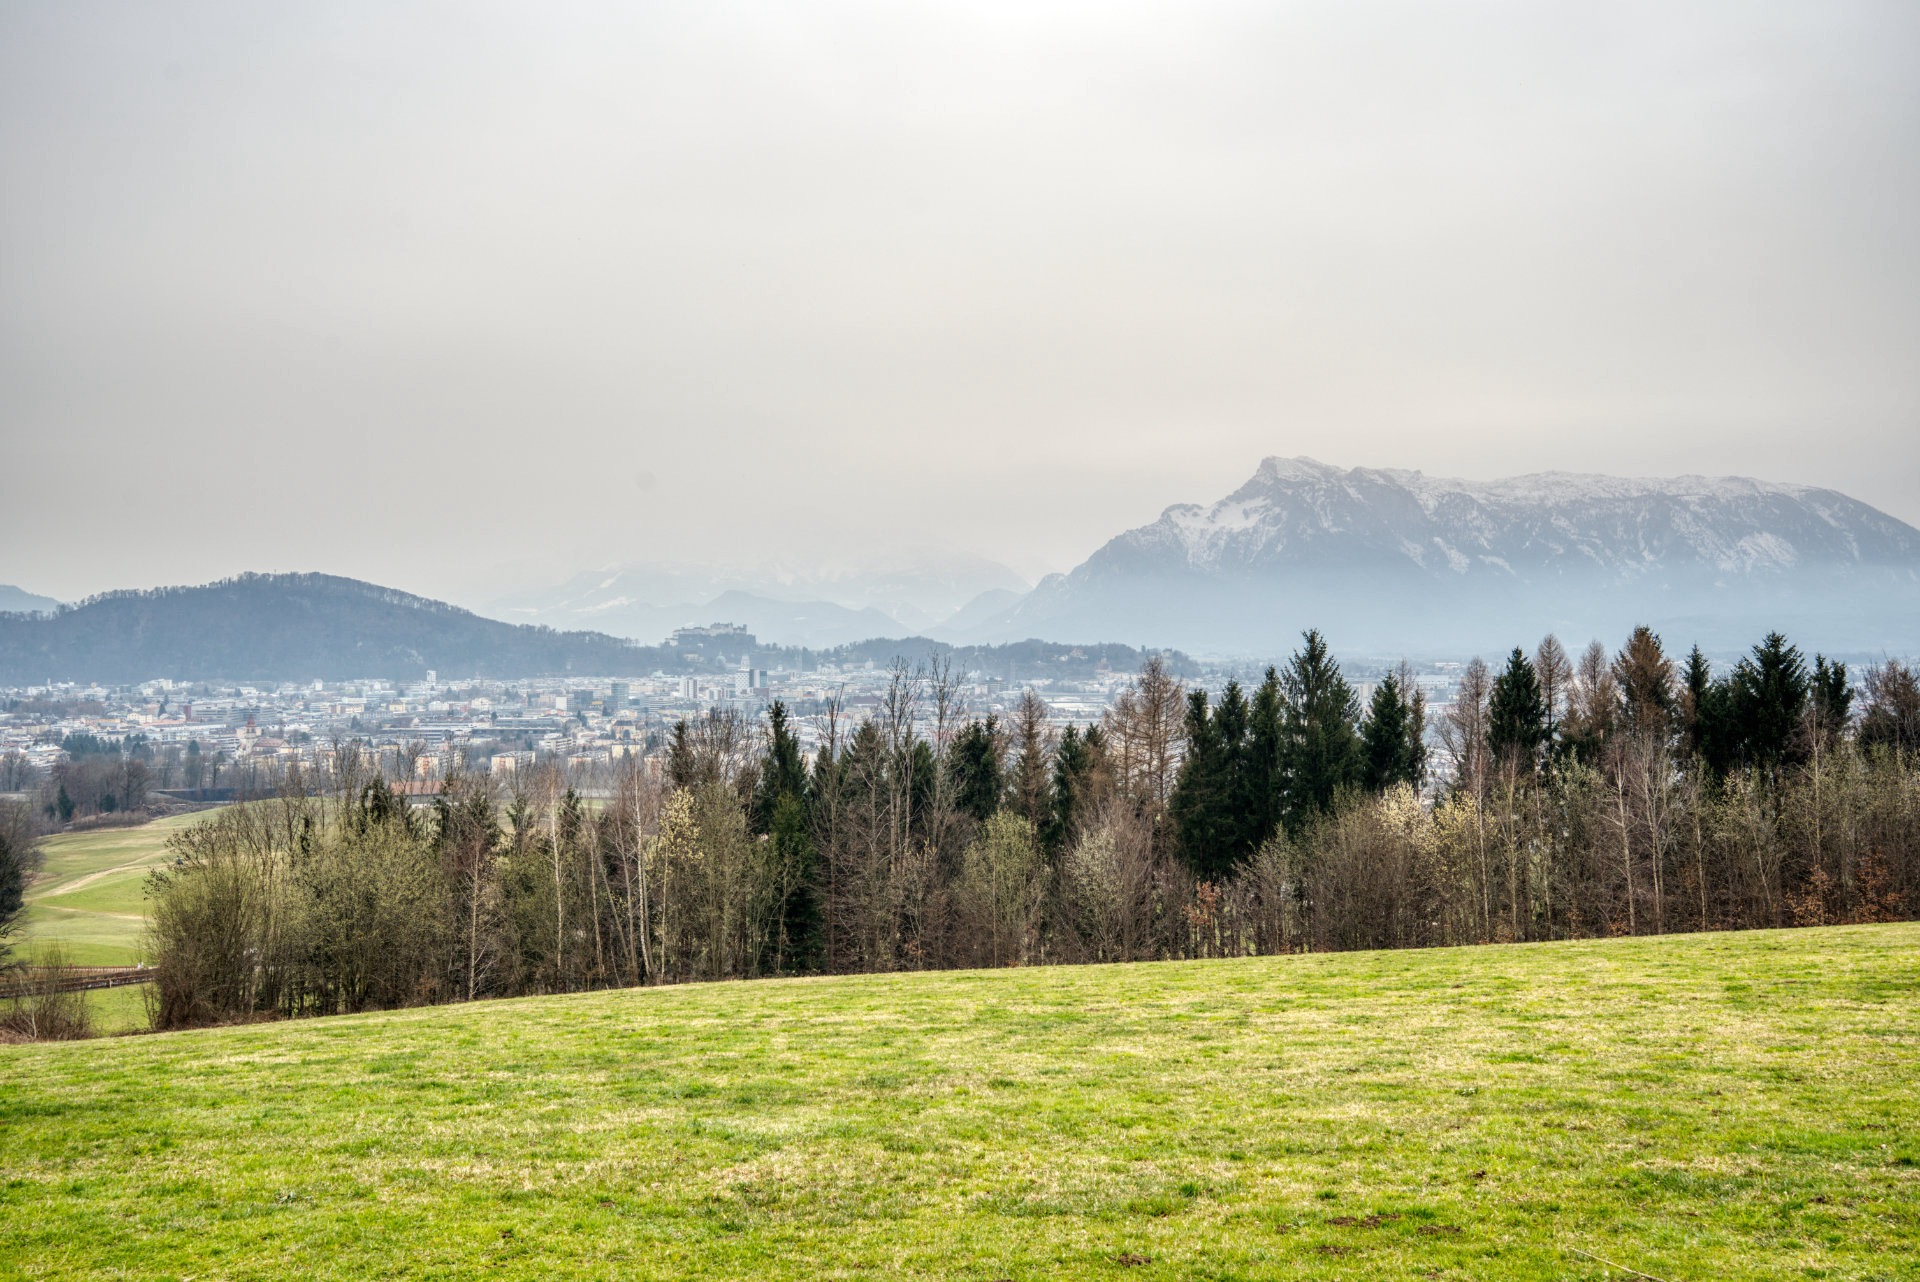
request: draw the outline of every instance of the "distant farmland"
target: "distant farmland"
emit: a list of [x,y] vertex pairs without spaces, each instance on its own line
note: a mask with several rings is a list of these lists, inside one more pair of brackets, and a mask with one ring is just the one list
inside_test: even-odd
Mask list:
[[[148,872],[166,859],[165,841],[170,834],[205,818],[204,813],[187,813],[137,826],[58,834],[44,840],[44,868],[28,890],[22,953],[30,960],[57,943],[71,964],[90,966],[128,966],[145,959],[145,882]],[[142,991],[139,987],[99,990],[87,995],[97,1030],[110,1033],[147,1026]]]
[[1920,927],[1914,924],[1446,950],[700,985],[468,1005],[87,1043],[0,1047],[0,1258],[23,1277],[306,1277],[1603,1278],[1608,1259],[1663,1279],[1748,1276],[1911,1277],[1920,1252]]

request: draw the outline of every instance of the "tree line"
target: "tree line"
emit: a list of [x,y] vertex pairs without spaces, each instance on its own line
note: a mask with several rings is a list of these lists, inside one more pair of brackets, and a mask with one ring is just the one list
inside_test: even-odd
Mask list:
[[150,883],[156,1021],[160,1026],[641,984],[793,974],[1240,955],[1298,950],[1418,946],[1895,919],[1920,905],[1920,688],[1911,669],[1892,661],[1868,672],[1860,708],[1845,667],[1771,636],[1719,674],[1695,650],[1678,665],[1644,627],[1613,654],[1597,642],[1573,662],[1553,637],[1493,668],[1467,664],[1452,703],[1432,710],[1404,664],[1361,700],[1316,632],[1253,689],[1192,690],[1152,657],[1097,725],[1057,728],[1031,691],[1004,718],[968,716],[950,668],[895,666],[880,706],[856,720],[831,703],[814,721],[811,753],[782,703],[753,719],[723,708],[675,726],[660,770],[629,761],[602,796],[584,797],[557,767],[528,772],[505,789],[484,775],[449,778],[431,808],[412,807],[349,751],[329,796],[294,782],[279,800],[229,809],[171,839],[173,859]]

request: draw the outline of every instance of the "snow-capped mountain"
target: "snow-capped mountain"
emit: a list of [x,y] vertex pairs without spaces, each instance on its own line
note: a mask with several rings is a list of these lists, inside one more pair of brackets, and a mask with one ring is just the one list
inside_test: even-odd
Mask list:
[[1308,459],[1268,458],[1246,484],[1216,503],[1170,506],[1156,522],[1117,536],[1069,574],[1053,576],[979,630],[987,636],[1125,640],[1219,652],[1272,653],[1287,650],[1301,628],[1317,626],[1345,650],[1438,654],[1530,644],[1551,629],[1571,641],[1597,635],[1614,642],[1636,623],[1650,623],[1678,645],[1698,641],[1711,650],[1743,647],[1772,627],[1833,651],[1905,650],[1920,641],[1920,531],[1834,490],[1737,478],[1630,478],[1552,472],[1478,483],[1389,469],[1340,469]]

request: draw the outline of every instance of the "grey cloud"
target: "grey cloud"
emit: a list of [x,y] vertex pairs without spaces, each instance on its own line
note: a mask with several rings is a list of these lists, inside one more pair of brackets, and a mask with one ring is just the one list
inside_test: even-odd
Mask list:
[[1061,567],[1168,503],[1222,494],[1268,453],[1484,476],[1539,469],[1738,472],[1828,484],[1920,522],[1920,65],[1920,10],[1910,3],[1095,5],[222,5],[13,4],[0,11],[0,407],[0,580],[60,595],[253,569],[316,568],[477,599],[505,577],[547,582],[606,560],[849,556],[886,530],[998,558],[1029,575]]

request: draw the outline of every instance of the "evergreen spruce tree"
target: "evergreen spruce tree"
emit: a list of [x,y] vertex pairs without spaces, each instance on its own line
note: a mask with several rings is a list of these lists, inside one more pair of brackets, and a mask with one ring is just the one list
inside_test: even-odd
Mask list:
[[1285,734],[1281,756],[1281,774],[1284,780],[1283,823],[1289,832],[1299,833],[1316,817],[1330,811],[1341,791],[1361,784],[1364,768],[1362,745],[1356,726],[1360,715],[1358,700],[1316,629],[1304,633],[1304,646],[1291,657],[1280,683],[1286,706]]
[[666,766],[666,774],[669,781],[675,788],[691,788],[697,780],[698,766],[687,722],[684,718],[676,721],[671,731]]
[[[756,781],[752,810],[753,832],[763,835],[771,831],[773,812],[783,796],[794,796],[804,803],[808,789],[807,771],[798,737],[791,729],[790,714],[783,701],[775,699],[768,709],[768,724],[765,749]],[[676,745],[682,740],[677,734]]]
[[1426,697],[1410,669],[1403,663],[1397,677],[1400,687],[1401,698],[1406,709],[1406,758],[1411,766],[1410,784],[1417,789],[1424,788],[1428,780],[1429,754],[1427,743],[1427,706]]
[[1285,798],[1284,758],[1287,730],[1286,701],[1276,669],[1269,667],[1251,702],[1240,786],[1249,808],[1250,830],[1243,839],[1249,850],[1256,849],[1281,827]]
[[1400,675],[1390,671],[1375,689],[1360,730],[1363,763],[1362,782],[1371,791],[1379,792],[1402,783],[1418,788],[1424,774],[1425,756],[1422,719],[1410,692],[1403,688]]
[[1254,793],[1254,774],[1249,761],[1249,736],[1251,708],[1237,679],[1228,681],[1214,714],[1214,731],[1222,750],[1223,775],[1214,824],[1227,868],[1258,846],[1260,824],[1259,805]]
[[1084,791],[1091,760],[1087,746],[1076,728],[1070,725],[1063,733],[1055,752],[1052,794],[1052,811],[1039,835],[1042,850],[1050,857],[1056,857],[1073,838],[1079,816],[1077,812]]
[[982,823],[999,809],[1005,785],[1002,757],[1003,745],[995,717],[989,716],[984,721],[972,720],[957,735],[949,752],[949,767],[954,788],[956,809]]
[[931,744],[924,739],[916,738],[909,750],[907,763],[909,792],[910,820],[913,833],[924,840],[929,835],[936,820],[935,809],[939,766]]
[[780,928],[770,940],[769,955],[761,961],[771,969],[808,971],[818,967],[824,927],[817,885],[819,856],[814,834],[813,787],[797,735],[792,731],[790,714],[783,701],[775,700],[769,707],[766,741],[750,807],[750,832],[766,837],[782,899]]
[[1824,656],[1817,653],[1811,690],[1811,696],[1821,732],[1833,736],[1842,733],[1850,722],[1853,692],[1849,684],[1846,665],[1838,661],[1829,662]]
[[1798,759],[1795,738],[1809,699],[1811,684],[1801,652],[1776,631],[1771,633],[1736,666],[1731,682],[1730,718],[1743,760],[1769,772]]
[[1730,680],[1713,678],[1710,663],[1696,644],[1690,652],[1681,675],[1678,709],[1682,739],[1687,752],[1703,764],[1710,779],[1721,780],[1736,763],[1739,748],[1733,736]]
[[1533,666],[1520,647],[1514,647],[1505,670],[1493,682],[1488,702],[1487,739],[1489,751],[1496,762],[1511,763],[1527,773],[1537,769],[1540,755],[1548,735],[1548,712]]
[[1711,665],[1696,643],[1689,653],[1681,674],[1680,709],[1682,736],[1689,753],[1704,761],[1708,757],[1709,717],[1713,711],[1711,707],[1713,684]]
[[821,798],[837,792],[841,774],[841,761],[830,744],[823,742],[814,756],[810,781],[810,794],[816,802]]
[[24,893],[40,864],[40,851],[32,830],[25,818],[25,807],[14,813],[0,812],[0,970],[4,970],[10,962],[10,939],[24,907]]
[[1178,851],[1193,870],[1203,876],[1218,876],[1230,869],[1232,861],[1228,835],[1223,829],[1223,816],[1230,802],[1230,778],[1233,762],[1204,689],[1190,692],[1185,722],[1186,751],[1167,805]]

